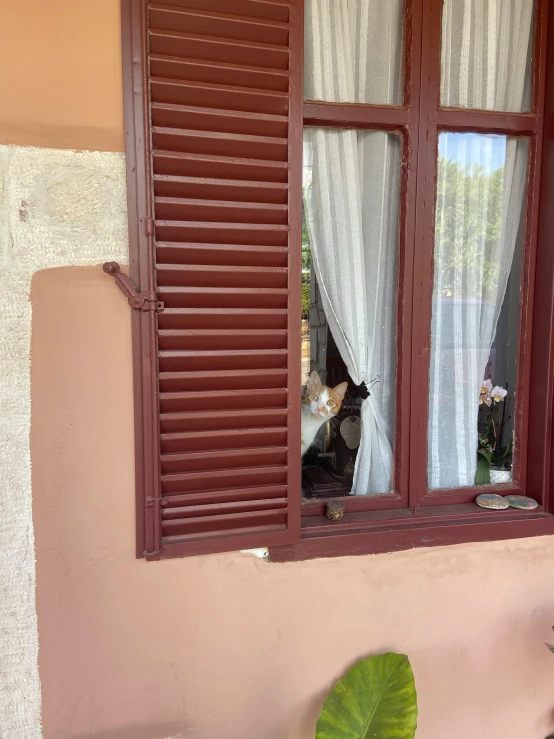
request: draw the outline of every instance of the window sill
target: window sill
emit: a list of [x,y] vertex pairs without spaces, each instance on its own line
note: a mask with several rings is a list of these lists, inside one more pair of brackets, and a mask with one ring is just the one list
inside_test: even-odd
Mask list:
[[549,535],[554,535],[554,516],[539,509],[528,512],[512,509],[504,511],[485,511],[474,504],[430,507],[418,510],[378,511],[348,514],[339,522],[330,522],[320,516],[303,519],[301,541],[297,544],[270,548],[270,561],[275,562],[295,561],[325,557],[364,555],[400,551],[413,548],[531,537]]

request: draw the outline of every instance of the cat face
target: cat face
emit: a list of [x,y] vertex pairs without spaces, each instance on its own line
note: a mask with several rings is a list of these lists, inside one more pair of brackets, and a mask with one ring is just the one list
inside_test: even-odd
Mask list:
[[348,386],[347,382],[342,383],[334,388],[330,388],[322,384],[319,376],[317,372],[313,371],[310,375],[306,388],[306,392],[303,401],[304,408],[314,416],[324,420],[334,417],[339,411]]

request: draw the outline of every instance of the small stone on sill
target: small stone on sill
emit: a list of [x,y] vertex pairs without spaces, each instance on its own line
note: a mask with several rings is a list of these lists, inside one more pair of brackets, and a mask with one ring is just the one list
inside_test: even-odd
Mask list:
[[518,509],[527,510],[532,510],[538,508],[539,506],[538,502],[530,497],[517,495],[507,495],[506,499],[511,507]]
[[342,519],[345,511],[345,507],[343,503],[335,502],[328,502],[326,508],[326,516],[329,520],[333,521],[337,521]]
[[495,494],[484,493],[479,495],[475,500],[476,504],[483,508],[497,510],[507,509],[511,506],[505,497]]

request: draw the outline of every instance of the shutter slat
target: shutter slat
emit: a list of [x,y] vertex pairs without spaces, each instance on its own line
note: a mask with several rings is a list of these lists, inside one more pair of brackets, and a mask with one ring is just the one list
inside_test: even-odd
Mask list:
[[255,224],[274,224],[287,225],[287,205],[267,203],[207,200],[188,198],[182,198],[156,197],[155,202],[156,212],[160,219],[190,221],[196,218],[207,219],[210,223],[219,222],[229,222]]
[[178,454],[161,454],[161,461],[162,473],[182,472],[194,472],[203,471],[208,467],[211,471],[228,470],[238,468],[243,469],[264,464],[271,464],[275,465],[286,464],[287,451],[286,447],[248,448],[208,451],[190,452]]
[[285,389],[276,388],[252,389],[246,390],[212,390],[204,392],[200,391],[168,392],[160,394],[160,409],[164,412],[207,410],[218,410],[258,408],[272,408],[287,407],[287,394]]
[[[232,7],[234,15],[276,21],[287,22],[289,15],[289,4],[288,0],[233,0]],[[183,8],[206,10],[223,13],[228,12],[230,0],[164,0],[163,4],[167,6],[171,6]]]
[[172,103],[157,103],[152,105],[152,122],[154,126],[162,128],[183,128],[191,130],[202,130],[216,132],[282,138],[287,137],[287,116],[256,113],[249,112],[247,117],[242,111],[217,109]]
[[224,513],[238,513],[251,510],[255,511],[274,510],[287,507],[287,498],[270,499],[229,502],[191,506],[164,508],[163,513],[163,520],[170,520],[191,518],[208,515],[220,515]]
[[165,392],[180,392],[186,390],[194,391],[211,390],[215,387],[225,390],[275,388],[286,386],[287,372],[283,369],[266,369],[248,373],[241,371],[216,371],[212,370],[192,372],[163,372],[159,374],[160,391]]
[[215,329],[229,328],[250,329],[265,328],[269,329],[286,328],[288,315],[286,310],[259,309],[255,311],[247,309],[231,309],[165,309],[159,319],[159,326],[161,330],[193,328],[200,329],[204,328]]
[[288,45],[288,23],[249,18],[233,15],[228,12],[218,13],[202,9],[192,9],[188,7],[178,7],[157,3],[150,3],[150,24],[159,29],[204,35],[216,35],[220,38],[249,41],[262,41],[269,44],[284,46]]
[[159,364],[162,371],[182,370],[233,369],[249,370],[278,368],[286,366],[287,360],[287,353],[285,349],[245,350],[222,350],[208,351],[159,351]]
[[288,70],[288,52],[286,48],[271,44],[249,42],[238,40],[223,39],[213,36],[205,36],[189,34],[175,31],[168,31],[153,29],[150,33],[150,48],[153,53],[200,60],[248,65],[250,63],[256,67],[264,67],[277,70]]
[[215,156],[224,156],[253,157],[259,160],[276,161],[282,161],[286,159],[287,148],[286,139],[264,136],[257,136],[237,134],[220,134],[219,132],[153,127],[153,142],[155,147],[171,153],[181,152],[185,153],[192,152],[200,154]]
[[287,248],[255,245],[234,245],[190,243],[170,243],[159,242],[157,246],[157,254],[159,262],[164,264],[185,265],[204,265],[210,260],[214,265],[227,266],[262,266],[287,267]]
[[[288,98],[283,92],[261,90],[254,88],[179,80],[159,78],[153,78],[151,83],[152,99],[154,103],[196,106],[225,111],[239,111],[250,114],[252,121],[258,120],[260,113],[285,117],[288,109]],[[216,99],[219,104],[215,105]]]
[[239,411],[212,411],[165,414],[160,415],[161,428],[162,434],[195,431],[214,431],[240,429],[246,426],[250,428],[280,428],[286,424],[287,416],[286,411],[282,409],[243,409]]
[[287,330],[255,330],[233,329],[184,329],[182,330],[164,330],[157,332],[160,350],[204,351],[209,351],[214,345],[223,350],[259,350],[286,349],[287,339]]
[[198,472],[162,474],[162,493],[182,493],[186,491],[197,492],[210,491],[215,488],[222,489],[230,489],[252,485],[285,484],[287,477],[287,466],[274,466],[264,465],[257,467],[243,467],[238,469],[206,470]]
[[[155,195],[165,197],[187,197],[204,198],[210,200],[231,200],[263,203],[286,204],[287,198],[287,188],[283,183],[231,180],[223,179],[161,175],[156,175],[154,179],[154,189]],[[160,248],[158,243],[158,253]]]
[[[299,456],[289,448],[298,429],[298,398],[290,399],[290,387],[297,379],[296,359],[290,369],[291,333],[298,333],[294,292],[300,271],[300,217],[297,203],[290,198],[290,173],[294,170],[300,195],[300,157],[291,165],[291,130],[296,130],[296,153],[300,152],[301,100],[301,43],[290,18],[300,18],[297,0],[146,0],[147,13],[138,16],[143,26],[149,111],[146,168],[149,175],[146,217],[154,222],[150,255],[157,298],[164,307],[154,318],[150,312],[151,344],[157,363],[157,386],[152,397],[157,406],[159,426],[155,430],[158,493],[145,492],[145,518],[156,521],[162,549],[182,554],[293,542],[299,537],[299,484],[289,462]],[[291,279],[291,245],[297,265]],[[136,81],[135,56],[130,67]]]
[[285,445],[287,437],[286,428],[265,428],[261,429],[238,429],[203,432],[187,432],[179,434],[162,434],[161,439],[161,449],[164,454],[174,454],[179,452],[204,451],[227,449],[234,449],[239,443],[244,447],[260,447],[272,445]]
[[191,286],[248,288],[251,284],[256,284],[260,287],[275,288],[286,288],[288,279],[288,273],[286,269],[277,267],[265,267],[217,265],[165,265],[157,264],[158,282],[159,286]]
[[255,511],[244,513],[227,514],[173,521],[164,521],[162,525],[162,531],[169,541],[185,536],[189,541],[194,535],[205,538],[206,534],[212,532],[219,534],[223,532],[245,531],[245,529],[236,529],[240,525],[244,526],[256,524],[256,528],[265,527],[268,531],[277,526],[284,528],[286,521],[286,511]]
[[287,179],[287,167],[286,162],[276,162],[257,160],[247,157],[240,157],[232,156],[226,157],[187,152],[167,152],[154,150],[153,157],[156,174],[225,178],[286,183]]
[[288,227],[280,224],[270,224],[223,222],[219,223],[166,220],[155,221],[156,232],[162,241],[198,241],[207,243],[236,244],[263,244],[271,246],[285,246],[288,239]]
[[175,454],[181,452],[224,450],[233,449],[239,444],[246,448],[264,447],[270,445],[285,446],[287,437],[286,428],[240,429],[201,432],[174,434],[166,434],[161,436],[161,446],[163,454]]
[[259,309],[286,308],[288,291],[284,289],[274,288],[232,288],[184,287],[160,286],[158,293],[161,299],[167,307],[180,308],[252,308]]
[[223,503],[233,501],[242,501],[257,500],[273,498],[277,499],[286,497],[287,493],[287,489],[285,485],[270,485],[268,486],[253,486],[241,489],[237,488],[230,490],[215,490],[210,492],[192,493],[184,495],[169,495],[164,497],[163,504],[164,509],[167,507],[179,507]]
[[274,70],[263,67],[255,67],[251,65],[229,64],[209,62],[193,59],[181,58],[159,54],[153,54],[150,59],[151,74],[156,77],[170,79],[180,79],[190,81],[216,83],[233,86],[239,77],[243,86],[284,92],[288,90],[289,78],[288,71]]
[[236,390],[249,389],[249,390],[282,388],[286,387],[287,377],[287,369],[263,369],[249,372],[233,370],[214,370],[183,372],[160,372],[159,379],[161,392],[173,392],[211,390],[216,386],[224,390]]

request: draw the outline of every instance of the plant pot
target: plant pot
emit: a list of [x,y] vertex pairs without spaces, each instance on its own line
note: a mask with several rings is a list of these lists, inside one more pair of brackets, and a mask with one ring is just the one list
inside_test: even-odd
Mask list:
[[504,484],[512,482],[512,473],[510,469],[503,468],[491,466],[490,471],[490,480],[491,484]]

